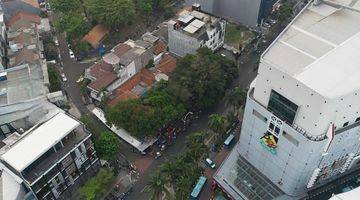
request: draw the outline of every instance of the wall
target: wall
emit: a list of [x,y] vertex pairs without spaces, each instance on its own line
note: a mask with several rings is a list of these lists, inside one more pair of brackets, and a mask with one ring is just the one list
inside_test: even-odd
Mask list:
[[196,39],[186,35],[178,31],[173,29],[169,24],[168,27],[168,37],[169,43],[168,41],[169,50],[170,52],[182,57],[186,55],[187,54],[194,54],[199,47],[200,47],[200,43]]
[[338,128],[342,127],[345,122],[349,122],[349,125],[355,122],[355,121],[360,115],[360,104],[357,103],[360,101],[360,90],[351,92],[351,93],[335,98],[327,98],[308,87],[291,76],[271,66],[271,64],[262,61],[259,66],[258,74],[255,89],[254,96],[256,100],[266,107],[268,103],[271,91],[273,89],[299,106],[294,123],[301,127],[309,134],[316,136],[324,134],[327,130],[332,121]]
[[[359,155],[360,145],[358,141],[360,137],[360,125],[354,128],[335,135],[334,139],[330,146],[328,154],[323,157],[324,148],[328,140],[316,141],[312,141],[305,137],[289,125],[283,122],[281,128],[277,143],[277,147],[273,153],[260,144],[260,139],[268,129],[269,124],[271,120],[272,114],[265,108],[249,97],[247,100],[239,143],[234,149],[238,150],[241,155],[282,190],[289,195],[296,196],[305,193],[307,190],[306,186],[316,168],[322,168],[326,166],[329,171],[327,172],[328,176],[317,179],[319,180],[316,184],[322,183],[332,176],[337,176],[341,175],[339,170],[343,168],[345,164],[340,164],[337,169],[331,167],[336,160],[345,160],[349,157],[349,153]],[[253,114],[255,110],[268,120],[266,122],[262,120],[258,116]],[[286,135],[283,134],[285,131]]]

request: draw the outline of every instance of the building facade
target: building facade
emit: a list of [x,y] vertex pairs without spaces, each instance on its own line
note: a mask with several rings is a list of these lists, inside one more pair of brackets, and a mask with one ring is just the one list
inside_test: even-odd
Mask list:
[[198,48],[205,46],[214,51],[222,46],[224,43],[226,21],[209,15],[198,11],[196,7],[191,12],[184,10],[179,16],[178,20],[170,20],[168,23],[168,46],[170,52],[182,57],[188,54],[194,54]]
[[202,10],[205,12],[210,13],[217,16],[225,18],[233,22],[242,24],[248,26],[252,27],[256,27],[260,23],[262,19],[266,18],[272,11],[272,7],[277,0],[186,0],[186,5],[190,6],[195,3],[200,5]]
[[[360,157],[360,105],[356,102],[360,101],[360,80],[358,79],[360,72],[357,67],[360,61],[355,50],[360,47],[360,26],[357,22],[360,18],[359,3],[350,4],[351,9],[339,9],[327,4],[314,5],[310,2],[262,55],[257,77],[252,83],[249,89],[240,138],[238,143],[215,176],[215,180],[235,199],[249,199],[254,194],[250,186],[244,186],[240,172],[238,168],[239,160],[244,160],[270,184],[279,189],[287,195],[298,198],[302,197],[313,188],[357,170]],[[336,4],[345,5],[345,0],[336,0]]]
[[77,185],[78,181],[88,176],[92,172],[97,171],[99,164],[99,160],[96,154],[93,143],[91,139],[91,133],[87,131],[81,123],[66,114],[59,112],[47,121],[41,124],[36,125],[30,129],[1,156],[1,160],[2,170],[11,175],[17,183],[23,187],[28,196],[32,196],[36,199],[65,199],[67,192],[71,191],[74,185]]

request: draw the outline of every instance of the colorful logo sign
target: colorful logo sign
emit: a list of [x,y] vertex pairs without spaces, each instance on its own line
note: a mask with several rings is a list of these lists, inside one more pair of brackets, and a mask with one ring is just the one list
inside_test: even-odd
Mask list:
[[277,153],[276,149],[277,147],[277,139],[271,134],[266,134],[260,138],[260,143],[264,149],[265,149],[274,155],[278,154]]

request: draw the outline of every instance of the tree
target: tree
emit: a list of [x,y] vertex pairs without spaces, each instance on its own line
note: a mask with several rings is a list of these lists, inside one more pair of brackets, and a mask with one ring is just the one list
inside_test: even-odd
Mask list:
[[81,4],[80,0],[50,0],[50,4],[53,9],[58,12],[66,13],[76,11],[80,8]]
[[194,107],[200,109],[204,109],[212,106],[219,101],[224,94],[227,86],[238,74],[238,68],[234,63],[219,55],[215,54],[208,48],[200,48],[195,55],[188,55],[178,61],[177,67],[173,73],[169,80],[169,92],[177,98],[183,101],[183,103],[189,107]]
[[155,59],[150,59],[147,65],[146,66],[147,70],[148,69],[155,67],[154,60]]
[[104,132],[102,133],[101,133],[99,138],[95,141],[95,146],[97,151],[102,159],[108,160],[114,158],[118,152],[119,148],[120,142],[117,136],[114,134],[110,132]]
[[117,28],[121,25],[132,23],[135,17],[135,3],[131,0],[100,0],[102,1],[96,0],[85,0],[85,6],[88,12],[92,17],[92,18],[96,20],[100,23],[113,27]]
[[216,137],[217,139],[220,134],[224,134],[226,130],[226,117],[223,116],[218,114],[213,114],[209,116],[208,128],[209,127],[215,134]]
[[90,28],[89,25],[82,14],[75,12],[71,13],[60,13],[59,18],[56,22],[55,25],[57,29],[63,32],[66,32],[67,38],[71,40],[76,40],[80,38],[88,32]]
[[150,193],[150,197],[152,200],[156,200],[161,199],[164,194],[168,196],[170,196],[171,195],[169,190],[166,186],[168,182],[167,181],[159,172],[158,172],[151,176],[150,181],[146,187],[145,186],[145,191],[149,193]]
[[49,88],[50,92],[60,91],[61,89],[61,80],[59,72],[55,69],[51,67],[48,67],[48,72],[50,85]]
[[244,104],[246,100],[247,94],[244,90],[239,87],[235,87],[227,93],[225,97],[225,101],[228,106],[232,106],[233,108],[233,112],[236,116],[238,115],[238,111],[240,108],[240,106]]
[[107,186],[114,180],[115,176],[114,172],[108,169],[100,169],[98,173],[97,173],[95,177],[93,177],[85,183],[85,185],[80,188],[79,191],[82,197],[87,200],[92,200],[99,199],[106,191]]
[[159,129],[164,127],[171,122],[175,120],[180,118],[185,112],[185,107],[181,104],[177,103],[177,101],[165,91],[161,88],[154,87],[153,89],[149,90],[147,94],[144,98],[138,99],[134,99],[120,102],[115,106],[111,108],[106,109],[105,114],[106,119],[111,123],[126,130],[130,133],[138,137],[142,138],[148,136],[157,136]]
[[285,3],[281,5],[279,9],[276,13],[277,17],[278,17],[279,21],[284,22],[288,20],[289,20],[289,19],[292,15],[293,14],[293,10],[292,6],[288,3]]

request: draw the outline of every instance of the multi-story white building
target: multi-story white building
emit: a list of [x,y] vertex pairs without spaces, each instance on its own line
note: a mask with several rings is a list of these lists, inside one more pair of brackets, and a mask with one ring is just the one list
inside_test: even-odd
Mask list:
[[221,47],[224,43],[225,29],[226,25],[226,21],[204,13],[200,12],[199,8],[193,7],[193,10],[190,12],[186,10],[179,14],[179,18],[176,20],[170,20],[168,23],[168,46],[170,52],[182,57],[188,54],[194,54],[198,48],[205,46],[214,51]]
[[[251,199],[262,191],[267,194],[259,198],[264,199],[275,198],[283,193],[297,198],[302,196],[310,190],[331,180],[338,178],[359,168],[360,154],[360,65],[360,1],[332,0],[328,3],[322,2],[316,6],[311,1],[303,10],[288,26],[262,55],[257,77],[252,83],[249,90],[242,125],[241,135],[238,143],[215,176],[215,180],[235,199]],[[262,178],[254,179],[244,174],[253,172]],[[266,184],[271,188],[271,192],[264,190]],[[242,168],[245,164],[248,168],[245,173]],[[267,183],[259,184],[260,179]]]

